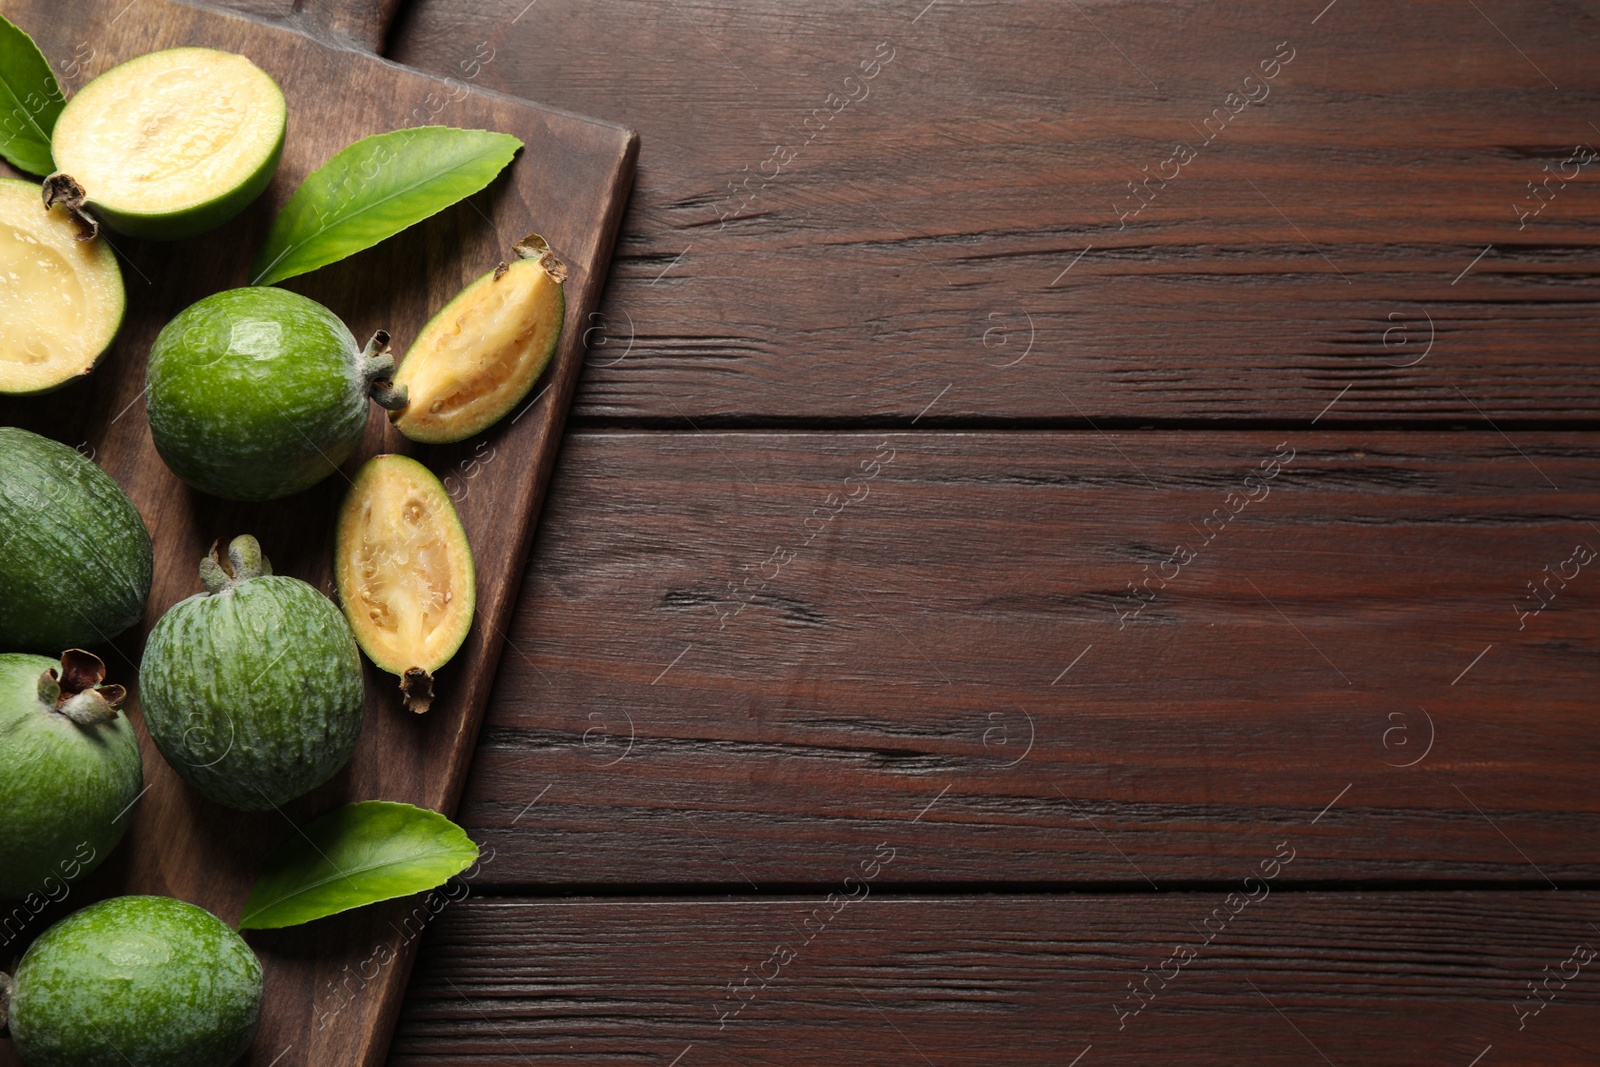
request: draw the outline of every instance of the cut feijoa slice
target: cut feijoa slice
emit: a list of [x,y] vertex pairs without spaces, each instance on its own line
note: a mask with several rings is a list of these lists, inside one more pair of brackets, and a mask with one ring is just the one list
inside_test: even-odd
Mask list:
[[104,240],[78,241],[78,228],[65,210],[42,208],[39,186],[28,182],[0,178],[0,394],[30,394],[47,392],[88,374],[115,337],[125,310],[125,291],[114,251]]
[[540,235],[531,234],[516,245],[517,259],[474,281],[429,321],[410,348],[395,375],[394,388],[407,390],[408,406],[390,413],[391,420],[405,437],[425,443],[457,442],[484,430],[501,419],[525,397],[551,359],[561,333],[565,310],[563,285],[567,271]]
[[342,504],[337,525],[335,575],[341,602],[360,646],[378,668],[400,677],[406,708],[418,713],[427,712],[433,696],[433,674],[453,657],[470,630],[475,610],[475,575],[472,554],[458,516],[441,482],[423,464],[401,455],[379,455],[363,464]]
[[46,180],[46,201],[81,208],[116,231],[140,238],[173,239],[199,234],[233,218],[261,193],[277,168],[284,138],[287,111],[284,98],[275,81],[243,56],[207,48],[184,47],[150,53],[119,65],[89,83],[70,100],[56,121],[51,146],[58,172]]

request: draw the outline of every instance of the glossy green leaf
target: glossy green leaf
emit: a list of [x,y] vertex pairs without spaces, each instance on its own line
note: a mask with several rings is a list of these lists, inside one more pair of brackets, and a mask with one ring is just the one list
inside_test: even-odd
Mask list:
[[475,862],[480,851],[461,828],[439,813],[395,802],[367,801],[341,807],[308,823],[273,854],[252,892],[239,923],[240,929],[273,929],[301,924],[383,900],[410,895],[439,886]]
[[406,129],[369,137],[350,145],[308,176],[275,218],[265,244],[252,267],[252,285],[269,285],[325,266],[373,246],[489,185],[523,144],[515,137],[495,132],[430,126]]
[[5,18],[0,16],[0,155],[19,169],[38,175],[48,175],[55,170],[51,148],[51,132],[64,103],[64,97],[47,61],[30,36]]

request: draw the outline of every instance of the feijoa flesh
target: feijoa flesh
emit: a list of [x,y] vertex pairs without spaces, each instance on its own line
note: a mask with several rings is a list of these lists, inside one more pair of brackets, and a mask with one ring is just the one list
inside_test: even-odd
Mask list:
[[387,387],[394,368],[386,334],[380,331],[363,350],[337,316],[314,300],[277,287],[249,287],[216,293],[187,308],[161,329],[147,362],[147,408],[154,444],[169,468],[195,488],[225,499],[251,501],[274,499],[308,488],[330,475],[358,444],[367,422],[370,395],[383,403],[396,403]]
[[47,392],[87,375],[115,338],[125,311],[124,286],[114,251],[104,239],[79,240],[80,231],[66,211],[42,207],[39,187],[27,182],[0,178],[0,394],[34,394]]
[[473,558],[457,513],[440,481],[421,463],[401,455],[381,455],[364,463],[340,507],[335,544],[335,579],[345,614],[363,651],[381,669],[399,677],[406,707],[419,714],[428,710],[433,696],[433,674],[453,657],[469,632],[475,611],[475,574]]
[[80,910],[48,929],[25,953],[12,980],[0,974],[0,1022],[9,1017],[11,1037],[23,1061],[33,1067],[229,1067],[248,1049],[258,1026],[263,996],[263,972],[256,954],[232,929],[201,908],[165,897],[128,896],[109,899]]
[[135,734],[126,717],[117,713],[125,692],[119,685],[103,685],[106,667],[96,656],[80,650],[68,650],[59,660],[19,653],[0,654],[0,768],[0,813],[0,901],[19,901],[34,895],[58,900],[57,890],[96,867],[116,846],[132,820],[132,807],[142,790],[142,763]]
[[205,591],[176,604],[160,618],[148,637],[140,670],[141,698],[146,728],[171,767],[200,793],[229,808],[251,811],[277,807],[328,781],[349,761],[363,724],[364,684],[358,647],[345,617],[327,597],[302,580],[274,574],[255,537],[241,536],[231,541],[225,558],[215,546],[199,569]]
[[286,126],[286,104],[275,81],[243,56],[207,48],[185,47],[149,53],[124,63],[99,76],[72,97],[58,117],[50,140],[57,172],[45,180],[45,199],[79,213],[91,228],[97,219],[120,233],[142,238],[175,239],[199,234],[233,218],[263,191],[278,167]]
[[526,396],[551,359],[561,334],[565,312],[564,283],[567,271],[541,236],[532,233],[516,246],[516,259],[471,283],[425,325],[394,374],[394,387],[406,393],[407,406],[391,411],[390,418],[405,437],[424,443],[454,443],[487,429],[502,418]]
[[15,427],[0,427],[0,647],[58,654],[62,649],[96,645],[111,639],[140,619],[151,586],[153,561],[150,538],[137,509],[110,476],[74,448]]

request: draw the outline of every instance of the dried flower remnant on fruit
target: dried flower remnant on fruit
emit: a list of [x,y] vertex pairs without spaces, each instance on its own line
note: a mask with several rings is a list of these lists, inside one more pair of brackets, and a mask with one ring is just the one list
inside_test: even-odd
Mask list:
[[60,668],[47,669],[40,677],[39,692],[41,700],[62,715],[80,726],[89,726],[114,721],[127,692],[122,685],[101,685],[106,675],[105,664],[96,656],[79,648],[62,653]]

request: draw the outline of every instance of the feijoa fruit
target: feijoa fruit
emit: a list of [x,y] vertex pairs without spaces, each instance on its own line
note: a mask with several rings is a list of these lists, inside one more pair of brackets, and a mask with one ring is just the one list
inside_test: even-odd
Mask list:
[[441,482],[421,463],[401,455],[381,455],[364,463],[340,507],[335,544],[335,578],[345,613],[361,647],[377,667],[399,677],[407,709],[420,713],[428,711],[433,695],[433,674],[453,657],[470,630],[475,610],[475,574],[473,558],[457,513]]
[[484,430],[500,420],[526,396],[551,359],[561,334],[565,311],[564,286],[567,270],[540,235],[531,234],[516,245],[516,258],[471,283],[425,325],[394,374],[394,387],[407,393],[407,406],[391,410],[390,418],[405,437],[425,443],[457,442]]
[[140,619],[151,586],[153,561],[150,538],[137,509],[110,476],[74,448],[18,428],[0,426],[0,647],[53,653],[108,641]]
[[98,866],[119,842],[132,819],[131,809],[142,790],[142,763],[136,737],[126,717],[117,713],[125,692],[119,685],[103,685],[106,667],[96,656],[80,650],[68,650],[59,661],[31,654],[0,654],[0,778],[0,900],[22,900],[35,894],[57,900],[56,890]]
[[31,1067],[229,1067],[248,1049],[258,1025],[263,997],[263,974],[259,959],[238,934],[203,909],[165,897],[123,896],[88,906],[51,927],[28,949],[11,980],[0,974],[0,1022],[8,1017],[12,1039],[21,1058]]
[[327,307],[299,294],[272,287],[249,287],[216,293],[187,308],[161,329],[147,362],[147,408],[154,444],[168,467],[195,488],[226,499],[260,502],[306,489],[331,474],[358,444],[367,422],[370,395],[385,403],[396,403],[387,387],[394,368],[386,333],[378,332],[363,351],[343,323]]
[[70,99],[56,121],[50,141],[58,172],[45,180],[45,199],[82,215],[90,226],[98,219],[116,231],[140,238],[173,239],[199,234],[233,218],[263,191],[277,169],[285,133],[287,108],[275,81],[243,56],[207,48],[185,47],[148,53],[101,74]]
[[88,374],[116,336],[125,310],[124,286],[114,251],[104,239],[79,240],[80,231],[66,211],[41,207],[39,187],[27,182],[0,178],[0,394],[34,394],[47,392]]
[[237,810],[266,810],[285,803],[328,781],[348,762],[363,724],[364,684],[357,644],[343,615],[329,599],[304,581],[274,574],[255,537],[241,536],[230,542],[225,559],[216,546],[199,567],[205,591],[176,604],[162,616],[148,636],[140,671],[141,699],[146,726],[160,751],[176,772],[206,797]]

